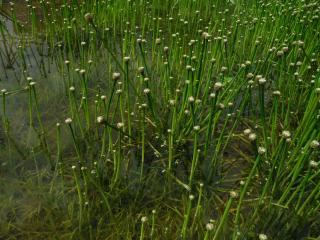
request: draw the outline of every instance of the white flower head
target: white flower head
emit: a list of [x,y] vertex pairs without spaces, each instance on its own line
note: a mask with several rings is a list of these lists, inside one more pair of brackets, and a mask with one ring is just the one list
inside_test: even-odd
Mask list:
[[214,227],[215,226],[211,223],[207,223],[206,226],[206,230],[208,231],[212,231]]
[[229,196],[230,194],[230,197],[234,199],[238,197],[238,193],[235,191],[230,191]]
[[192,96],[191,95],[188,99],[188,100],[190,103],[195,101],[195,98]]
[[144,223],[149,219],[145,216],[144,216],[142,217],[141,218],[141,222]]
[[224,85],[220,82],[216,82],[214,85],[214,90],[216,91],[220,90],[223,86]]
[[120,78],[120,73],[116,72],[115,71],[112,75],[112,79],[116,81],[117,80]]
[[143,75],[144,73],[144,69],[145,71],[144,67],[139,67],[138,70],[139,73]]
[[259,240],[267,240],[268,239],[266,235],[264,234],[259,234]]
[[72,119],[71,118],[67,118],[65,121],[66,124],[71,124],[72,123]]
[[267,150],[263,147],[259,147],[258,149],[258,153],[261,155],[265,153],[266,151]]
[[289,139],[291,137],[291,133],[287,130],[282,131],[282,134],[281,134],[284,139]]
[[195,127],[193,128],[195,131],[199,131],[200,130],[200,126],[199,125],[195,125],[197,126],[193,126]]
[[216,96],[216,94],[215,93],[211,93],[210,96],[210,98],[215,98]]
[[86,22],[92,22],[93,20],[93,14],[91,13],[86,13],[84,16]]
[[317,162],[313,160],[311,160],[310,163],[310,167],[313,168],[317,168],[318,166],[318,162]]
[[248,137],[250,141],[255,141],[257,137],[255,133],[250,133]]
[[155,41],[158,46],[161,42],[161,39],[159,38],[157,38],[156,41]]
[[172,106],[176,105],[175,104],[175,100],[171,99],[170,101],[169,99],[169,104]]
[[97,118],[97,122],[100,124],[102,124],[104,121],[104,117],[102,116],[98,116]]
[[249,129],[245,129],[243,132],[244,135],[250,135],[248,134],[252,133],[251,129],[247,128]]
[[124,127],[124,124],[122,122],[118,122],[120,123],[117,123],[117,128],[120,129]]
[[278,90],[274,91],[273,90],[273,95],[276,96],[280,96],[281,94],[282,93]]
[[317,140],[313,140],[310,145],[311,148],[315,149],[319,147],[320,145],[320,144]]
[[264,78],[260,78],[258,81],[259,85],[264,85],[266,83],[266,79]]
[[142,91],[146,94],[149,94],[150,93],[150,89],[148,88],[146,88]]

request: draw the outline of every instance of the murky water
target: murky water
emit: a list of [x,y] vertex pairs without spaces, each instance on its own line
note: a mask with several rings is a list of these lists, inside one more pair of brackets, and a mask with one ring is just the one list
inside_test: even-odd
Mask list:
[[[22,35],[17,33],[13,23],[7,16],[0,16],[2,33],[0,36],[0,89],[5,89],[9,92],[6,96],[6,117],[9,122],[10,136],[17,148],[19,148],[17,152],[39,147],[40,142],[39,131],[39,125],[36,112],[33,105],[33,124],[31,126],[29,96],[28,83],[27,78],[32,78],[36,83],[37,98],[39,105],[39,111],[46,133],[49,146],[55,146],[56,136],[56,122],[63,122],[65,118],[69,117],[67,86],[66,81],[66,69],[62,66],[65,59],[61,59],[61,52],[58,54],[60,58],[56,59],[54,55],[48,53],[49,49],[46,42],[36,42],[28,38],[28,32],[24,32]],[[93,65],[87,73],[89,78],[93,80],[89,82],[89,87],[99,84],[104,87],[107,83],[100,80],[107,70],[105,62],[102,61]],[[66,150],[72,143],[67,129],[62,128],[62,135],[68,135],[68,137],[62,137],[63,146]],[[81,64],[72,67],[71,75],[74,79],[76,88],[80,83],[81,79],[78,73],[73,70],[81,66]],[[25,2],[15,2],[15,9],[21,5],[21,15],[23,20],[25,8]],[[1,147],[1,140],[0,143],[0,156],[8,156],[6,147]],[[0,124],[0,139],[5,139],[4,132],[2,124]],[[3,117],[3,106],[0,101],[0,116]],[[39,152],[39,159],[46,161],[43,157],[43,153]],[[20,154],[15,157],[17,162],[22,159]]]
[[[30,147],[37,147],[39,144],[39,137],[37,131],[30,124],[30,119],[28,118],[29,110],[29,90],[26,88],[27,84],[27,78],[30,77],[37,83],[37,90],[39,106],[39,112],[41,112],[41,117],[45,120],[46,130],[55,129],[53,126],[58,122],[59,115],[64,109],[66,99],[63,84],[61,84],[61,73],[59,73],[53,59],[47,57],[47,53],[48,49],[45,43],[36,43],[28,39],[28,33],[22,38],[16,32],[13,22],[6,16],[1,15],[0,18],[1,23],[0,28],[0,89],[5,89],[9,92],[6,96],[6,117],[9,122],[9,133],[16,146],[18,152]],[[23,20],[24,12],[22,6],[26,6],[20,2],[15,2],[15,8],[21,6],[19,20]],[[4,139],[4,133],[2,123],[0,129],[0,139]],[[3,151],[0,156],[6,156],[7,148],[0,148]],[[3,107],[1,103],[0,112],[1,117],[3,117]],[[9,5],[4,5],[6,10]],[[18,154],[17,158],[22,158]],[[55,133],[47,133],[53,135]],[[55,141],[53,137],[51,141]]]

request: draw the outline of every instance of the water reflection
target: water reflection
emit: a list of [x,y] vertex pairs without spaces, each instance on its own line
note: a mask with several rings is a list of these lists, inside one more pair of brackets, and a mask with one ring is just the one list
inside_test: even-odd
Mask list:
[[[39,103],[39,109],[42,118],[46,119],[46,126],[52,128],[57,121],[59,114],[63,109],[65,98],[61,81],[61,75],[57,70],[56,64],[48,57],[48,48],[45,42],[38,43],[30,40],[26,34],[21,35],[15,31],[15,26],[8,15],[2,14],[0,17],[0,89],[6,89],[8,92],[6,99],[6,117],[9,119],[10,137],[16,146],[21,152],[23,148],[35,147],[39,145],[39,137],[33,126],[30,125],[30,119],[28,118],[29,104],[29,100],[26,77],[32,77],[37,84]],[[4,132],[2,124],[0,124],[0,155],[5,156],[7,150],[2,139],[4,139]],[[16,12],[19,12],[19,21],[23,21],[25,15],[23,6],[27,5],[21,1],[15,3]],[[3,119],[3,106],[1,102],[0,111],[0,118]],[[4,4],[3,8],[6,13],[8,10],[8,4]],[[22,158],[18,154],[17,158]],[[2,103],[2,95],[0,99]]]

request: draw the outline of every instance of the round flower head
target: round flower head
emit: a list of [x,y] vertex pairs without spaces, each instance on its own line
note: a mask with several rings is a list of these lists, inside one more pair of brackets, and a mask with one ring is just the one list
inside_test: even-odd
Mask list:
[[104,117],[102,116],[98,116],[97,119],[97,123],[101,124],[104,123]]
[[228,69],[229,68],[223,66],[222,65],[221,70],[222,73],[227,71]]
[[161,39],[159,38],[157,38],[155,42],[158,46],[161,42]]
[[310,163],[310,167],[313,168],[317,168],[318,166],[318,162],[311,160]]
[[91,13],[86,13],[84,17],[86,22],[88,22],[88,23],[93,21],[93,14]]
[[115,71],[112,75],[112,79],[115,81],[119,80],[120,76],[120,73],[116,72]]
[[234,191],[230,191],[230,194],[229,192],[230,197],[234,199],[238,197],[238,193]]
[[284,52],[281,50],[277,52],[277,56],[279,56],[279,57],[283,56]]
[[144,216],[142,217],[141,218],[141,222],[143,223],[147,221],[149,219],[145,216]]
[[248,135],[252,132],[251,129],[247,128],[249,129],[246,129],[243,131],[244,135]]
[[264,85],[266,83],[266,79],[264,78],[260,78],[258,81],[259,85]]
[[142,75],[144,75],[144,67],[139,67],[138,70],[138,72]]
[[66,124],[71,124],[72,123],[72,119],[71,118],[67,118],[65,121]]
[[283,133],[281,134],[284,139],[289,139],[291,137],[291,133],[289,131],[285,130],[281,132]]
[[200,127],[201,126],[198,125],[194,126],[194,130],[197,131],[201,130],[200,129]]
[[252,79],[254,76],[254,74],[252,73],[248,73],[247,76],[248,79]]
[[257,137],[255,133],[250,133],[248,138],[249,138],[250,141],[255,141]]
[[99,98],[102,100],[106,100],[107,96],[106,98],[106,95],[103,95]]
[[190,103],[195,101],[194,97],[192,96],[191,95],[188,99],[188,100]]
[[280,96],[281,94],[281,92],[277,90],[275,91],[273,91],[273,95],[276,96]]
[[317,140],[313,140],[310,145],[311,148],[315,149],[319,147],[320,145],[320,144]]
[[214,90],[216,91],[220,90],[223,86],[221,82],[216,82],[214,85]]
[[123,59],[125,63],[128,63],[130,61],[130,57],[126,56],[128,57],[124,57]]
[[215,98],[216,96],[216,94],[215,93],[211,93],[209,96],[211,97],[209,98]]
[[175,100],[174,99],[170,99],[172,100],[169,100],[169,104],[172,106],[176,105],[175,104]]
[[142,91],[146,94],[149,94],[150,93],[150,89],[148,88],[146,88]]
[[266,151],[267,150],[263,147],[259,147],[258,149],[258,153],[261,155],[265,153]]
[[223,103],[219,103],[218,106],[219,109],[222,110],[226,107],[225,106]]
[[212,231],[214,227],[215,226],[211,223],[207,223],[206,226],[206,230],[208,231]]
[[32,81],[30,82],[29,83],[30,86],[35,86],[36,84],[36,82]]
[[120,129],[124,127],[124,124],[122,122],[118,122],[120,123],[117,123],[117,128]]
[[203,32],[202,34],[202,38],[206,40],[210,38],[210,34],[206,32]]
[[266,235],[264,234],[259,234],[259,240],[267,240],[268,239]]

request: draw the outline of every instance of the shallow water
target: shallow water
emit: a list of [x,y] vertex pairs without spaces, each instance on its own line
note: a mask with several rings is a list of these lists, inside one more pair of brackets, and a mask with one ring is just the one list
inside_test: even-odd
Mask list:
[[[13,22],[5,16],[0,16],[2,32],[0,36],[0,89],[5,89],[9,92],[6,96],[6,117],[9,121],[10,136],[14,141],[17,146],[22,152],[24,148],[35,147],[39,145],[39,138],[37,133],[30,123],[28,116],[29,107],[28,100],[27,77],[32,77],[33,81],[37,82],[39,109],[47,127],[51,127],[58,121],[57,117],[63,109],[59,106],[64,106],[63,102],[65,98],[62,91],[63,87],[60,82],[61,76],[52,60],[46,57],[47,47],[45,43],[39,44],[29,41],[26,33],[23,42],[16,33]],[[3,117],[3,106],[1,103],[0,112],[1,117]],[[23,53],[25,62],[20,59]],[[0,139],[4,132],[0,130]],[[5,153],[8,150],[2,149]],[[4,130],[2,125],[0,129]],[[20,5],[16,4],[17,8]],[[3,153],[2,156],[7,155]]]

